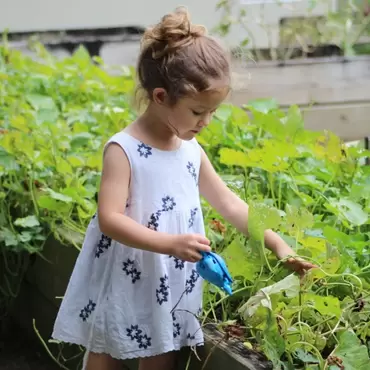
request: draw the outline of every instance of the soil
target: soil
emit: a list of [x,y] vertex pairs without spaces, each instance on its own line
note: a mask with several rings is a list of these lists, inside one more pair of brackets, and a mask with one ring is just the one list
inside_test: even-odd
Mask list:
[[24,333],[18,329],[13,328],[5,334],[0,336],[0,370],[58,370],[60,369],[48,356],[45,350],[36,343],[36,338],[34,342],[25,337]]

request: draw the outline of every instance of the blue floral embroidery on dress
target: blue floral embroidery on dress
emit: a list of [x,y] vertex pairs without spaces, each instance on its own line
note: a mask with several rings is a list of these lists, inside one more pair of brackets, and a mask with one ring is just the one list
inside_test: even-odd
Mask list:
[[193,163],[189,161],[187,165],[187,168],[190,175],[192,176],[196,183],[197,183],[197,176],[194,164]]
[[190,229],[193,226],[196,214],[197,214],[198,208],[195,208],[191,210],[191,215],[188,221],[188,225]]
[[195,335],[191,335],[189,332],[187,335],[187,339],[194,340],[195,340]]
[[173,325],[173,337],[175,338],[181,334],[181,327],[179,323],[175,321],[177,321],[177,320],[174,313],[172,313]]
[[185,262],[178,258],[173,256],[169,256],[171,259],[172,257],[175,263],[175,268],[181,270],[185,267]]
[[90,315],[95,309],[96,305],[91,299],[89,299],[89,303],[80,311],[80,313],[79,317],[84,321],[86,321]]
[[149,146],[143,143],[141,143],[140,145],[139,143],[137,150],[140,155],[140,157],[143,157],[148,158],[151,154],[152,156],[152,148]]
[[163,212],[167,212],[172,210],[175,208],[176,204],[174,197],[171,197],[168,195],[162,198],[162,209],[155,212],[151,214],[150,219],[148,222],[147,227],[155,231],[158,231],[159,223],[160,216],[161,216]]
[[173,210],[176,205],[174,198],[167,195],[166,197],[162,198],[162,211],[166,211]]
[[193,268],[190,278],[186,280],[186,284],[185,291],[186,289],[186,294],[190,294],[193,290],[195,287],[195,285],[199,277],[199,273],[195,270]]
[[132,340],[134,340],[139,341],[142,333],[142,330],[139,329],[138,325],[131,325],[131,328],[126,329],[127,333],[127,336]]
[[141,275],[141,271],[140,273],[135,266],[135,262],[133,260],[127,259],[127,261],[123,262],[123,266],[122,270],[125,272],[127,276],[131,276],[132,281],[133,285],[136,281],[140,280]]
[[150,217],[150,221],[148,223],[147,227],[152,230],[157,231],[159,226],[159,220],[161,213],[161,211],[157,211],[157,212],[152,214]]
[[168,276],[166,275],[163,276],[165,277],[161,277],[160,280],[161,281],[159,289],[156,289],[156,293],[157,301],[161,306],[163,303],[168,301],[169,289],[168,280]]
[[102,234],[98,244],[96,248],[95,257],[99,259],[100,255],[104,253],[104,250],[106,250],[111,246],[112,240],[111,238]]
[[151,346],[151,341],[152,339],[145,334],[146,335],[144,335],[140,338],[139,347],[140,348],[146,349]]
[[139,345],[139,349],[140,348],[146,349],[151,346],[151,343],[152,339],[145,334],[143,335],[141,330],[138,325],[131,325],[131,328],[126,328],[127,335],[132,341],[136,341]]

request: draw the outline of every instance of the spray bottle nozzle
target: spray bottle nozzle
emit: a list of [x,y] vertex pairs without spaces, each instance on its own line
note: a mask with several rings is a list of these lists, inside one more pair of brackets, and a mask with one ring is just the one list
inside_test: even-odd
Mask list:
[[211,252],[201,252],[203,258],[197,262],[196,267],[197,271],[203,279],[217,286],[223,290],[230,295],[232,294],[232,288],[231,286],[233,282],[226,265],[223,259],[218,254]]

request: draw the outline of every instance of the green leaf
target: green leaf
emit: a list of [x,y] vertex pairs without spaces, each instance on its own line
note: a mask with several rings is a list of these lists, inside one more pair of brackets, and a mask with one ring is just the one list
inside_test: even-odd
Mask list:
[[271,300],[270,296],[274,294],[278,294],[284,292],[287,297],[291,298],[295,297],[299,294],[300,288],[300,283],[299,279],[295,274],[291,274],[276,283],[261,289],[253,296],[239,309],[239,313],[245,317],[252,316],[260,306],[262,306],[272,310]]
[[248,102],[248,104],[244,106],[245,108],[264,113],[266,114],[272,110],[274,110],[278,108],[278,104],[276,100],[274,99],[256,99]]
[[299,360],[305,363],[318,363],[320,362],[316,357],[309,353],[308,353],[301,349],[297,349],[294,354]]
[[32,228],[36,226],[39,226],[40,224],[36,216],[32,215],[22,218],[19,218],[14,221],[14,223],[16,226],[20,226],[24,228]]
[[330,226],[326,226],[324,229],[324,236],[333,244],[342,244],[343,246],[351,244],[351,237],[343,232],[340,231]]
[[238,237],[233,240],[221,254],[225,261],[228,267],[230,274],[235,277],[240,276],[250,281],[254,281],[255,278],[260,269],[259,265],[253,256],[247,250],[245,246],[242,242],[239,237]]
[[10,230],[6,228],[1,228],[0,231],[0,241],[4,242],[6,247],[17,246],[19,242],[18,239],[17,234],[14,233]]
[[58,158],[55,158],[56,164],[56,168],[59,173],[64,174],[72,174],[73,172],[71,165],[64,159],[60,157],[56,157]]
[[71,167],[83,167],[85,163],[84,160],[83,156],[71,155],[67,157],[68,162],[73,166]]
[[302,294],[302,303],[317,310],[321,315],[326,316],[330,316],[335,315],[335,317],[339,319],[342,311],[340,306],[340,302],[337,297],[329,296],[324,297],[312,293]]
[[284,126],[284,130],[286,135],[291,137],[299,132],[303,131],[304,127],[303,118],[300,110],[298,106],[293,105],[289,109],[286,118],[283,119]]
[[53,99],[49,96],[37,94],[27,94],[25,97],[26,99],[32,106],[36,111],[43,109],[43,110],[52,111],[56,111],[57,109]]
[[11,171],[18,170],[19,168],[18,164],[14,158],[14,157],[10,155],[5,151],[1,150],[1,147],[0,149],[0,168],[2,167],[7,171]]
[[37,200],[38,206],[45,209],[54,211],[58,211],[60,209],[59,206],[60,203],[54,199],[49,196],[40,196]]
[[77,148],[88,145],[90,140],[93,139],[93,135],[92,134],[88,132],[83,132],[85,133],[80,133],[73,136],[71,142],[71,146],[75,148]]
[[264,240],[264,232],[268,229],[274,229],[278,227],[281,223],[281,219],[279,210],[273,207],[267,205],[263,203],[250,202],[249,207],[248,226],[248,230],[251,236],[252,237],[257,240]]
[[244,153],[240,151],[234,150],[235,149],[222,148],[220,151],[220,162],[223,164],[230,166],[237,166],[246,167],[248,166],[250,162],[247,155]]
[[275,369],[281,369],[283,364],[280,359],[283,354],[285,350],[285,342],[280,334],[275,320],[273,321],[269,317],[268,324],[263,332],[262,346],[263,352],[267,357],[273,364]]
[[53,123],[57,121],[59,114],[60,113],[56,110],[50,109],[41,109],[37,112],[36,119],[39,124],[41,124],[46,122],[49,123]]
[[340,200],[331,199],[329,204],[326,204],[326,207],[331,210],[339,216],[342,220],[346,220],[354,226],[360,226],[364,224],[368,221],[369,217],[367,213],[362,209],[361,205],[350,200],[346,199],[338,199]]
[[231,116],[232,115],[232,111],[233,105],[223,104],[216,110],[215,115],[219,120],[224,121],[228,120]]
[[293,233],[301,231],[312,227],[314,223],[314,219],[312,214],[306,209],[302,207],[299,208],[288,204],[286,206],[286,217],[287,227],[289,231]]
[[81,68],[87,68],[91,63],[92,62],[91,57],[87,49],[82,45],[80,45],[74,52],[72,58]]
[[48,187],[47,191],[52,199],[54,199],[63,202],[69,203],[73,201],[73,198],[69,196],[56,192],[53,190],[49,188]]
[[[344,330],[340,336],[339,340],[339,344],[336,348],[333,354],[343,360],[343,365],[345,370],[368,370],[370,367],[370,360],[369,356],[368,351],[365,345],[362,345],[360,341],[357,337],[353,330]],[[334,367],[330,365],[329,369],[334,369]]]
[[30,242],[33,238],[33,233],[31,232],[24,231],[19,234],[19,239],[22,243],[26,243]]
[[20,116],[16,116],[12,117],[11,123],[12,127],[16,128],[17,129],[26,133],[30,132],[29,131],[28,125],[26,120],[25,117],[18,115]]

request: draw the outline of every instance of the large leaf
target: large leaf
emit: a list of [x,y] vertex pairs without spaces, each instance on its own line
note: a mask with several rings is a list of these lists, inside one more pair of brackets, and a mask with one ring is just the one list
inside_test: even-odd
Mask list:
[[333,199],[327,205],[326,203],[326,207],[331,210],[336,214],[343,220],[347,220],[351,224],[354,226],[360,226],[366,223],[369,219],[369,215],[362,209],[361,205],[352,201],[348,199],[341,199],[337,200]]
[[245,246],[242,242],[239,237],[235,238],[221,254],[225,261],[228,267],[230,274],[235,277],[237,276],[241,276],[250,281],[254,281],[255,278],[260,269],[260,267],[256,259],[252,254],[248,252]]
[[[370,360],[368,351],[365,345],[361,344],[360,340],[357,337],[353,330],[347,330],[342,332],[339,339],[339,344],[336,348],[333,354],[338,357],[343,361],[342,366],[343,364],[345,370],[366,370],[370,369]],[[337,368],[334,364],[329,367],[330,370],[336,370]]]
[[49,96],[37,94],[27,94],[26,97],[27,101],[32,105],[35,110],[42,110],[40,109],[47,110],[56,111],[57,109],[53,99]]
[[302,303],[317,310],[321,315],[326,316],[330,316],[335,315],[339,319],[342,311],[340,306],[340,302],[337,297],[329,296],[324,297],[312,293],[302,294]]
[[260,306],[266,307],[271,310],[272,308],[270,295],[277,294],[284,292],[287,297],[292,298],[298,295],[300,290],[300,283],[299,279],[295,274],[291,274],[276,283],[261,289],[244,304],[239,310],[240,314],[245,317],[252,316]]
[[33,215],[22,218],[19,218],[15,220],[14,224],[25,228],[32,228],[36,226],[39,226],[40,224],[36,216]]
[[269,206],[264,203],[256,202],[251,202],[249,206],[248,227],[249,232],[252,237],[258,240],[264,240],[264,232],[268,229],[273,229],[277,228],[280,224],[281,220],[280,213],[276,208]]

